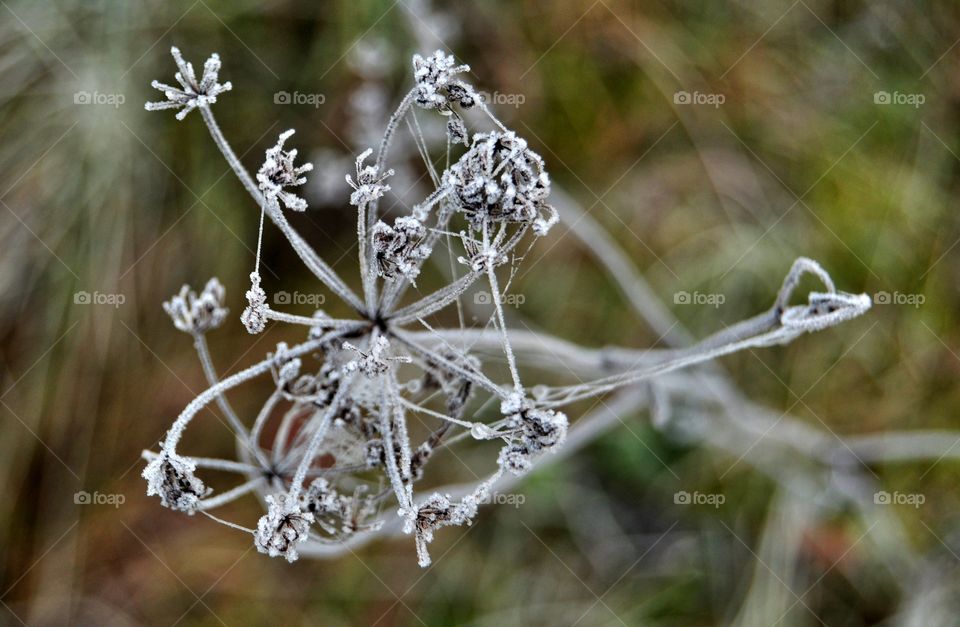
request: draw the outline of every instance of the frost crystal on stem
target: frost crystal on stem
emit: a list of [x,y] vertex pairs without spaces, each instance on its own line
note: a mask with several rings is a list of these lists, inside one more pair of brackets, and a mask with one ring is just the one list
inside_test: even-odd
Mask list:
[[206,107],[216,102],[218,95],[233,88],[229,81],[222,84],[218,83],[218,74],[221,64],[219,56],[215,53],[210,56],[205,63],[201,80],[197,80],[192,64],[184,60],[178,48],[172,47],[170,51],[178,68],[175,78],[180,85],[179,89],[155,80],[151,83],[152,87],[163,92],[167,100],[158,102],[145,103],[145,110],[152,111],[170,109],[180,109],[175,116],[179,120],[183,120],[189,112],[198,107]]
[[258,334],[264,330],[267,320],[267,312],[269,307],[266,303],[266,294],[260,286],[261,277],[257,271],[250,274],[251,286],[245,295],[248,301],[248,306],[241,315],[241,320],[249,333],[254,334]]

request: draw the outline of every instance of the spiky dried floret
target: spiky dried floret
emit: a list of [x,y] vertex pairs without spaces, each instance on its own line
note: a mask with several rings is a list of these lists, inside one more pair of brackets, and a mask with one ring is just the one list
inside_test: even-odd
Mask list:
[[172,46],[171,53],[178,68],[175,78],[180,85],[180,88],[161,83],[155,80],[151,82],[152,87],[163,92],[167,100],[158,102],[149,102],[145,104],[145,110],[152,111],[170,109],[180,109],[175,116],[181,121],[189,112],[198,107],[206,107],[215,102],[221,93],[231,90],[233,85],[228,81],[222,84],[218,83],[218,75],[221,65],[219,56],[215,53],[210,56],[205,63],[202,78],[198,81],[191,63],[185,62],[178,48]]
[[313,514],[303,511],[299,502],[285,493],[266,496],[268,512],[259,519],[254,539],[255,545],[259,552],[267,554],[272,557],[283,556],[289,563],[298,560],[297,546],[308,539],[310,526],[314,520]]
[[179,293],[163,304],[163,308],[173,321],[176,328],[182,331],[193,334],[200,334],[219,327],[223,322],[229,311],[223,305],[226,290],[215,276],[208,281],[198,296],[188,285],[184,285]]
[[356,176],[356,182],[351,178],[349,174],[345,176],[346,181],[354,190],[350,197],[351,204],[357,206],[366,205],[380,198],[392,188],[383,182],[394,174],[394,170],[390,169],[384,172],[380,172],[376,165],[362,165],[366,158],[372,154],[372,149],[367,149],[358,156],[355,162]]
[[307,201],[283,188],[303,185],[307,178],[301,175],[314,169],[312,163],[306,163],[298,167],[293,164],[298,153],[297,148],[287,151],[283,148],[286,140],[296,132],[292,128],[280,134],[276,144],[265,152],[265,160],[257,174],[258,185],[267,203],[278,206],[278,201],[289,209],[296,211],[304,211],[307,207]]

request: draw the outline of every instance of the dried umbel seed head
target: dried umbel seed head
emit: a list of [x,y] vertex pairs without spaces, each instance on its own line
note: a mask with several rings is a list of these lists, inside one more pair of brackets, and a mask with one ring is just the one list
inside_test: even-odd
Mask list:
[[162,91],[167,99],[166,101],[146,103],[145,110],[152,111],[170,109],[180,109],[176,115],[177,120],[182,120],[189,112],[198,107],[204,107],[215,102],[219,94],[232,89],[230,81],[222,84],[218,83],[218,74],[221,64],[219,56],[214,52],[205,63],[202,78],[198,81],[191,63],[185,62],[178,48],[172,46],[171,53],[179,70],[175,75],[180,88],[167,85],[155,80],[150,84],[156,89]]
[[410,216],[401,216],[396,219],[392,227],[381,220],[372,229],[372,243],[378,275],[385,278],[394,278],[398,275],[403,275],[412,282],[420,272],[420,263],[430,255],[430,249],[423,241],[426,235],[426,229],[420,221]]
[[295,547],[308,539],[310,526],[314,520],[313,514],[303,511],[299,503],[288,494],[267,495],[268,512],[259,519],[254,538],[255,545],[259,552],[267,554],[272,557],[282,556],[289,562],[295,562],[299,556]]
[[142,476],[147,482],[147,496],[160,496],[162,506],[192,514],[196,512],[200,500],[211,492],[194,473],[197,464],[174,453],[162,451],[143,469]]
[[345,180],[354,190],[350,197],[350,203],[358,207],[368,204],[380,198],[392,188],[383,182],[389,177],[394,175],[394,170],[390,169],[384,172],[380,172],[376,165],[363,165],[364,160],[372,154],[372,149],[367,149],[358,156],[355,162],[356,176],[356,182],[351,178],[349,174],[345,176]]
[[447,55],[440,50],[425,58],[419,55],[414,55],[413,59],[414,77],[416,81],[416,103],[423,108],[436,109],[448,116],[451,112],[450,106],[455,103],[465,108],[474,107],[479,97],[471,86],[455,77],[456,74],[470,71],[469,65],[457,65],[453,56]]
[[512,431],[511,440],[501,451],[499,461],[502,468],[518,475],[523,474],[532,467],[534,457],[545,451],[553,451],[564,442],[568,428],[568,420],[565,414],[552,410],[535,409],[530,402],[518,394],[513,394],[501,403],[501,410],[506,418],[504,429]]
[[217,278],[211,278],[199,295],[194,292],[186,284],[181,288],[180,292],[169,300],[163,303],[163,308],[173,321],[176,328],[182,331],[193,334],[201,334],[220,326],[228,314],[228,310],[223,305],[225,290]]
[[307,179],[301,175],[314,169],[311,162],[298,167],[294,165],[298,150],[294,149],[287,151],[283,150],[284,142],[296,132],[291,128],[280,135],[276,144],[265,152],[266,158],[257,175],[258,184],[266,202],[278,207],[278,200],[284,204],[287,208],[296,211],[304,211],[307,207],[306,201],[283,188],[303,185]]
[[550,180],[541,157],[527,148],[527,142],[512,132],[475,133],[470,149],[444,174],[444,184],[451,189],[458,205],[474,228],[479,228],[484,223],[518,223],[532,225],[537,234],[544,235],[557,220],[555,210],[546,203],[550,190]]

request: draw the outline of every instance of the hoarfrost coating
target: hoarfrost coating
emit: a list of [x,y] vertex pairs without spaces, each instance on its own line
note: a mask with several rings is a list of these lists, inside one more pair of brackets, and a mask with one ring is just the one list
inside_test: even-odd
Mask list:
[[[187,405],[170,427],[157,453],[145,451],[148,494],[158,496],[163,506],[189,513],[211,511],[246,495],[259,494],[267,509],[253,528],[210,516],[234,529],[250,533],[259,552],[293,561],[300,556],[333,554],[374,538],[393,525],[414,536],[419,565],[430,565],[429,544],[441,527],[471,524],[499,481],[526,473],[570,439],[580,423],[566,414],[572,403],[648,383],[656,378],[739,350],[781,344],[859,316],[871,306],[869,297],[838,292],[828,273],[811,259],[795,260],[770,310],[722,330],[687,348],[662,351],[616,348],[574,384],[525,386],[518,357],[537,361],[538,367],[563,376],[596,352],[546,334],[508,328],[504,307],[515,272],[532,241],[548,235],[559,216],[550,202],[551,182],[546,163],[523,139],[500,121],[462,76],[470,69],[442,51],[413,59],[414,84],[390,117],[377,148],[357,155],[354,174],[342,173],[344,203],[357,216],[358,282],[348,284],[288,222],[284,210],[307,211],[307,202],[289,189],[304,185],[312,165],[295,165],[297,150],[284,148],[293,130],[281,134],[254,177],[238,159],[215,119],[211,105],[231,84],[218,82],[219,56],[211,55],[200,80],[174,47],[179,89],[156,83],[168,101],[147,104],[147,110],[178,109],[177,119],[198,108],[214,141],[261,213],[257,252],[240,321],[254,335],[273,322],[302,327],[305,341],[291,346],[282,343],[262,361],[223,379],[217,374],[204,337],[225,321],[224,288],[215,278],[197,295],[186,286],[164,306],[178,329],[191,333],[210,387]],[[306,316],[271,308],[259,271],[266,217],[277,227],[321,286],[346,303],[355,316],[335,319],[320,309]],[[401,126],[409,130],[434,188],[404,214],[387,222],[379,204],[391,194],[391,147]],[[498,442],[493,470],[468,488],[417,490],[438,450],[470,443]],[[184,456],[177,450],[191,421],[212,401],[225,413],[239,446],[236,460]],[[255,416],[240,418],[225,393],[270,374],[275,387]],[[446,168],[438,172],[415,109],[438,115],[446,128]],[[463,322],[464,294],[479,283],[488,295],[489,325],[468,330]],[[427,260],[449,260],[449,282],[434,289],[409,293]],[[195,473],[206,470],[228,471],[242,477],[235,487],[215,493]],[[809,273],[820,280],[823,291],[809,294],[807,304],[788,305],[801,277]],[[460,110],[478,108],[491,128],[470,133]],[[459,325],[449,328],[431,325],[433,315],[456,308]],[[552,348],[582,357],[578,360],[536,359]],[[408,424],[413,417],[430,428],[416,444]],[[510,380],[499,383],[497,361],[505,361]],[[482,411],[490,400],[500,411]],[[492,351],[499,359],[482,361]]]

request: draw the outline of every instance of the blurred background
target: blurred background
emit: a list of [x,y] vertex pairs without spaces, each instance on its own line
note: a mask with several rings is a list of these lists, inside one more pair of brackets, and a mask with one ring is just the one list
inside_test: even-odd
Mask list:
[[[960,11],[954,2],[787,0],[767,3],[592,0],[433,3],[427,0],[84,2],[1,0],[0,5],[0,475],[0,624],[55,625],[620,625],[958,625],[960,595],[956,411],[960,402],[958,162]],[[232,373],[260,359],[287,331],[248,336],[238,320],[256,245],[257,211],[212,144],[197,112],[178,123],[171,112],[145,113],[151,79],[172,82],[171,44],[197,66],[215,50],[233,87],[214,107],[221,126],[248,168],[256,169],[282,129],[297,128],[292,144],[316,166],[305,193],[312,207],[295,226],[355,286],[354,215],[346,203],[353,157],[379,139],[384,120],[412,83],[410,55],[444,48],[473,68],[468,80],[487,93],[499,116],[545,158],[559,194],[608,230],[662,303],[668,335],[701,337],[767,308],[795,256],[822,261],[842,290],[870,293],[877,304],[865,317],[788,345],[724,358],[719,366],[764,417],[752,438],[723,438],[724,426],[674,394],[666,426],[640,410],[563,462],[543,467],[516,488],[524,501],[489,505],[473,527],[444,529],[433,544],[434,566],[418,569],[411,539],[378,542],[337,560],[285,562],[258,555],[245,535],[162,508],[143,492],[141,449],[154,447],[176,415],[206,385],[188,336],[176,331],[159,305],[187,282],[198,289],[212,275],[224,282],[232,317],[210,339],[219,370]],[[664,346],[663,330],[645,323],[563,223],[535,246],[511,289],[525,301],[508,312],[512,319],[585,345]],[[276,230],[268,227],[264,242],[267,290],[312,293],[311,278]],[[207,419],[193,433],[207,455],[230,455],[231,437],[217,420]],[[801,455],[788,445],[815,431],[835,457]],[[252,385],[235,402],[253,412],[264,391]],[[397,174],[397,191],[422,175],[412,161]],[[260,513],[252,500],[230,511],[251,521]]]

